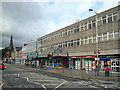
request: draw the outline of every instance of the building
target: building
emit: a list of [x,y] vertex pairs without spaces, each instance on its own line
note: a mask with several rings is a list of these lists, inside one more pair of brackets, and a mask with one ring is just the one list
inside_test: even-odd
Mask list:
[[96,69],[96,65],[98,61],[99,67],[99,69],[102,70],[107,66],[111,67],[112,71],[120,71],[120,56],[118,51],[120,50],[119,44],[120,36],[119,31],[120,33],[120,5],[117,6],[103,12],[99,13],[98,14],[97,22],[98,26],[98,34],[99,54],[99,59],[97,62],[96,60],[96,20],[95,15],[87,18],[85,19],[72,24],[72,25],[67,26],[56,31],[41,37],[37,39],[37,42],[39,42],[37,46],[39,55],[40,59],[44,58],[43,61],[44,61],[46,66],[49,67],[67,67],[75,69],[94,70]]
[[11,54],[11,58],[13,63],[21,63],[22,61],[22,47],[16,47],[12,53]]
[[36,41],[28,44],[25,44],[22,48],[22,60],[23,58],[22,62],[26,63],[27,61],[27,64],[32,65],[34,61],[34,65],[35,63],[35,59],[37,54],[35,53],[37,53],[36,50]]

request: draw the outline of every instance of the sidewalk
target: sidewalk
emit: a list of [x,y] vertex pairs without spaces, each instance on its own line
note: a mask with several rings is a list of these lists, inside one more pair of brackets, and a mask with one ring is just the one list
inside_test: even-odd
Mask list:
[[[46,67],[42,68],[36,67],[34,68],[30,66],[21,65],[24,66],[30,68],[28,69],[41,70],[47,72],[55,73],[56,74],[70,77],[75,78],[79,78],[94,79],[98,79],[109,80],[113,80],[120,81],[120,71],[119,73],[115,73],[111,72],[110,73],[109,77],[107,77],[105,76],[105,72],[104,71],[100,71],[99,74],[99,76],[95,76],[95,72],[93,71],[81,70],[77,70],[65,68],[54,68]],[[22,64],[18,64],[20,65]]]

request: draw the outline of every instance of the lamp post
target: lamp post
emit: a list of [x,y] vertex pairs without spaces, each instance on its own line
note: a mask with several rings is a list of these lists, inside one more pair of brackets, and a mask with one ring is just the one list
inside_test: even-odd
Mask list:
[[92,9],[89,9],[89,11],[93,11],[95,13],[96,17],[96,51],[97,61],[97,65],[95,66],[97,66],[96,70],[97,68],[96,73],[97,71],[97,76],[100,74],[98,73],[99,71],[98,65],[99,67],[98,60],[98,54],[99,50],[98,41],[98,23],[97,22],[98,18],[97,20],[98,16],[97,12]]

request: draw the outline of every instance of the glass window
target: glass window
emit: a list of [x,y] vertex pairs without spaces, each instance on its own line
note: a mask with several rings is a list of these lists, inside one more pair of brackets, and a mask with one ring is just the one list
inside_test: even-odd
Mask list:
[[93,39],[93,43],[96,43],[96,37],[94,35]]
[[113,21],[117,21],[118,19],[118,13],[116,12],[117,13],[113,13]]
[[83,24],[81,24],[80,29],[81,27],[81,32],[83,29]]
[[77,45],[77,41],[75,40],[73,42],[75,47]]
[[107,23],[106,22],[106,16],[102,17],[103,24]]
[[84,30],[85,30],[89,29],[87,27],[87,23],[85,23],[84,26]]
[[102,21],[100,17],[98,20],[98,26],[102,25]]
[[73,46],[73,40],[71,40],[71,46]]
[[88,24],[88,29],[91,29],[92,28],[91,23],[90,21]]
[[79,39],[77,39],[77,46],[81,45],[80,44]]
[[92,23],[92,27],[95,27],[96,25],[96,20],[93,20]]
[[112,21],[112,14],[109,14],[108,17],[108,23],[111,23]]

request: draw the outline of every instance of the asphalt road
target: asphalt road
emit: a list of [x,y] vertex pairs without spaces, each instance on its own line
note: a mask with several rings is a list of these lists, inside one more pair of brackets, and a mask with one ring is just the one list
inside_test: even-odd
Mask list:
[[[44,72],[43,70],[38,70],[33,68],[29,68],[25,66],[22,67],[18,65],[10,64],[6,64],[6,69],[2,71],[2,80],[3,84],[2,88],[4,89],[5,88],[37,88],[45,90],[57,90],[61,89],[60,90],[64,88],[67,89],[71,89],[73,90],[78,89],[82,88],[80,89],[86,89],[84,88],[89,89],[87,88],[97,89],[101,90],[104,89],[102,86],[103,82],[104,83],[103,87],[104,85],[105,87],[105,81],[95,80],[80,79],[76,79],[72,78],[59,75],[48,72]],[[112,83],[108,82],[107,85],[113,85]],[[102,84],[100,84],[101,82]]]

